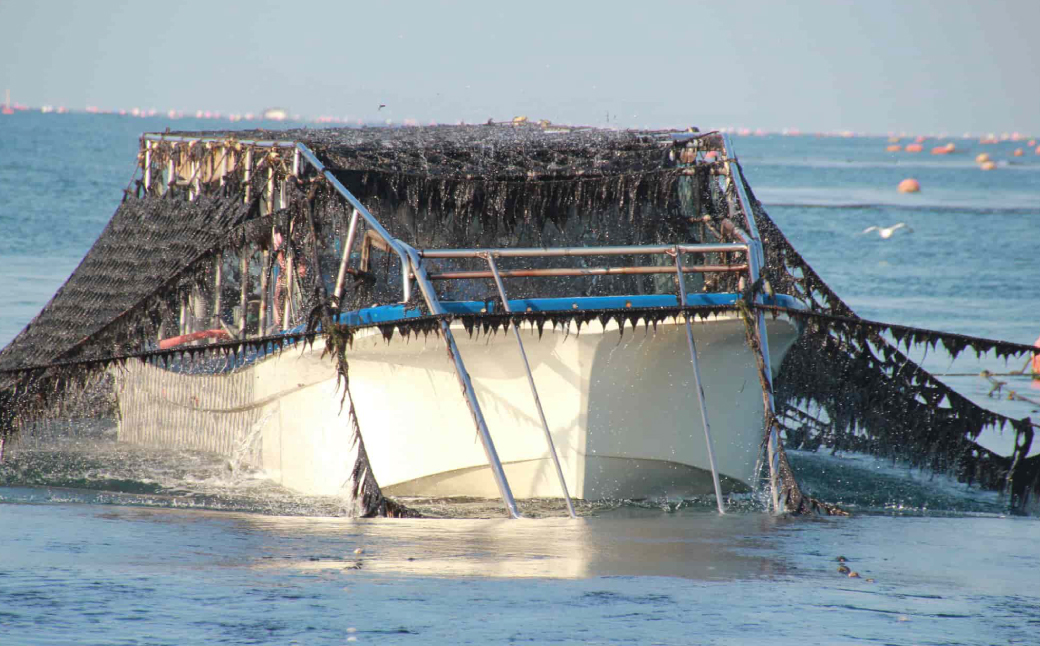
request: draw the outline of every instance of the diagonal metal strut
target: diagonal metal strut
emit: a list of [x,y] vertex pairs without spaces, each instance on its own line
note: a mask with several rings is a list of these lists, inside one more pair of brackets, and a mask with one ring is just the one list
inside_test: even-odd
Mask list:
[[[409,302],[411,293],[410,273],[414,275],[431,312],[438,315],[446,313],[421,263],[421,258],[415,249],[391,235],[355,196],[327,169],[310,149],[300,142],[295,145],[302,155],[332,186],[345,199],[354,207],[356,213],[391,247],[402,261],[402,302]],[[440,327],[455,368],[455,372],[472,415],[495,481],[507,510],[512,518],[521,517],[487,426],[469,376],[460,354],[448,321],[441,317]]]
[[[700,407],[702,422],[705,434],[707,451],[716,495],[717,507],[720,514],[725,514],[720,482],[714,452],[707,412],[705,397],[702,385],[696,348],[694,340],[690,318],[691,314],[687,312],[684,316],[687,338],[695,384]],[[689,305],[686,293],[681,251],[677,247],[674,254],[680,300],[680,305],[685,308]]]
[[[524,365],[531,392],[542,424],[548,449],[558,477],[559,481],[571,518],[577,517],[566,483],[551,434],[534,380],[518,326],[514,323],[512,327]],[[488,253],[485,256],[502,300],[505,312],[510,314],[511,310],[502,280],[492,254]]]

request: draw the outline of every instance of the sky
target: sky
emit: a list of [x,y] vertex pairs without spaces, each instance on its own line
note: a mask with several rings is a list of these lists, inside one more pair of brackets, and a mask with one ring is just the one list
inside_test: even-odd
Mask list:
[[83,108],[247,112],[278,106],[309,118],[325,115],[366,121],[479,122],[524,116],[556,122],[629,127],[744,127],[771,130],[938,133],[1040,133],[1040,1],[1032,0],[805,0],[735,0],[668,2],[488,2],[348,2],[344,0],[268,1],[179,0],[172,2],[45,0],[0,0],[0,91],[9,87],[13,103]]

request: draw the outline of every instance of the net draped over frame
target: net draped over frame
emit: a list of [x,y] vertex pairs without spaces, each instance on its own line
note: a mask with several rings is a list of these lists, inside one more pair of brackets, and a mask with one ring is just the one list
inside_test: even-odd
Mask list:
[[[250,139],[301,142],[398,238],[417,248],[479,248],[664,244],[732,241],[733,227],[750,229],[716,135],[672,137],[673,133],[556,127],[549,124],[493,125],[171,134],[207,138],[211,145],[156,142],[148,148],[150,181],[137,180],[86,257],[36,318],[0,354],[0,438],[9,439],[57,416],[139,417],[141,441],[159,441],[166,426],[191,426],[193,447],[255,458],[261,416],[255,409],[217,427],[198,414],[207,392],[175,391],[170,416],[145,422],[146,403],[120,391],[112,371],[138,371],[162,393],[186,373],[209,371],[209,394],[246,405],[253,392],[234,375],[273,351],[322,336],[344,389],[342,395],[353,441],[344,461],[353,461],[352,481],[344,486],[362,515],[399,515],[407,511],[383,497],[368,463],[349,388],[349,344],[356,329],[334,322],[337,312],[399,301],[401,268],[397,257],[374,246],[366,267],[348,276],[341,300],[332,298],[351,209],[325,180],[306,165],[291,167],[292,150],[242,144]],[[898,345],[928,344],[955,355],[965,349],[1022,357],[1028,350],[1018,345],[861,321],[795,250],[744,183],[765,250],[764,276],[774,291],[794,297],[807,307],[797,314],[805,331],[783,362],[774,390],[776,418],[789,448],[851,450],[902,460],[1006,493],[1013,508],[1035,505],[1040,486],[1040,458],[1028,458],[1034,429],[1030,420],[1012,420],[977,406],[910,360]],[[511,297],[675,293],[671,276],[631,275],[507,281]],[[562,312],[462,317],[472,334],[490,334],[513,321],[540,327],[613,316],[630,326],[654,324],[681,311],[627,312]],[[495,300],[492,282],[447,280],[437,286],[444,298],[462,300]],[[1015,433],[1015,453],[1001,457],[974,441],[987,426]],[[686,279],[689,291],[738,291],[736,275],[704,273]],[[385,336],[438,333],[432,316],[382,326]],[[501,268],[574,266],[575,258],[501,259]],[[429,261],[431,271],[477,268],[476,260]],[[724,264],[742,259],[719,253],[685,261]],[[372,233],[362,222],[356,239],[370,240]],[[161,343],[172,336],[187,340],[173,348]],[[708,149],[721,153],[717,162],[698,154]],[[634,265],[661,263],[650,257],[637,257]]]

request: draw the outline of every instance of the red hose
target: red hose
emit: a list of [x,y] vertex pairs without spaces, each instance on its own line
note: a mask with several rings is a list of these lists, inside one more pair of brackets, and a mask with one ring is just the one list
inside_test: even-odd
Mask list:
[[224,329],[210,329],[164,339],[159,342],[159,348],[163,350],[171,348],[187,343],[199,340],[213,338],[226,339],[231,337]]

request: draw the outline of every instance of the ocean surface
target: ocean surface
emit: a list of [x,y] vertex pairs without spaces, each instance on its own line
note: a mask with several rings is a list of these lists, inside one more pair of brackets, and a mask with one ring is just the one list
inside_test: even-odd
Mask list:
[[[116,444],[109,429],[67,419],[76,435],[37,438],[13,449],[0,469],[0,644],[429,644],[434,643],[689,644],[1040,644],[1040,519],[1005,516],[1005,500],[944,478],[855,455],[791,455],[805,488],[854,512],[851,518],[795,519],[771,517],[753,499],[736,501],[724,517],[702,500],[581,505],[581,520],[566,520],[555,503],[527,503],[528,520],[508,521],[497,504],[410,501],[432,518],[413,520],[352,520],[338,499],[297,496],[250,472],[229,471],[224,460],[198,452],[161,452]],[[750,184],[793,244],[836,291],[866,318],[1028,343],[1040,336],[1040,159],[1024,141],[985,145],[954,138],[958,151],[947,156],[885,152],[886,138],[738,137],[733,141]],[[71,273],[113,213],[133,173],[139,135],[146,131],[205,129],[215,123],[96,115],[20,114],[0,117],[0,347],[17,334]],[[920,359],[967,396],[1009,416],[1040,418],[1040,389],[1025,377],[1001,377],[1020,399],[989,398],[990,383],[976,375],[984,368],[1002,374],[1022,367],[989,357],[950,359],[936,351]],[[900,222],[910,225],[886,240],[862,230]],[[921,193],[901,196],[894,187],[908,176],[921,181]],[[981,172],[972,160],[987,151],[999,165]],[[1007,438],[994,433],[984,443],[1005,450]],[[838,574],[839,555],[860,577]]]

